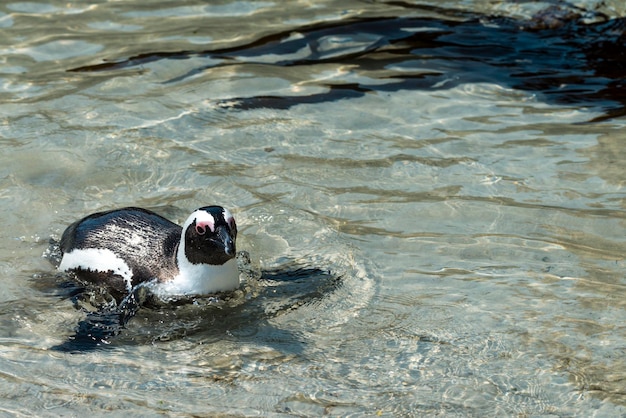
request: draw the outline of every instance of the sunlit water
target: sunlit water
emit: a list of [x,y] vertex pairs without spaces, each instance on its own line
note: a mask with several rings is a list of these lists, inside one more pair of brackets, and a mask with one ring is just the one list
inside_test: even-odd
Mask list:
[[[626,341],[624,109],[619,61],[611,62],[623,46],[622,2],[586,2],[541,14],[550,4],[474,2],[389,3],[331,2],[225,2],[221,4],[162,2],[108,2],[103,4],[14,2],[0,6],[0,145],[0,199],[3,233],[0,242],[0,411],[6,415],[79,416],[87,414],[211,416],[215,415],[526,416],[617,416],[626,414]],[[306,265],[331,273],[292,281],[250,280],[232,299],[141,310],[107,348],[75,355],[49,350],[69,337],[85,314],[74,308],[64,279],[42,255],[70,222],[95,211],[131,205],[149,208],[181,223],[195,207],[217,203],[232,209],[240,227],[239,249],[250,252],[254,267],[266,271]]]

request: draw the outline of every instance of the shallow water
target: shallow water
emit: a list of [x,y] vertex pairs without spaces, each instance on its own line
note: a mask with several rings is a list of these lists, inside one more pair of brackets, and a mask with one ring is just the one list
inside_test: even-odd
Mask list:
[[[109,413],[146,415],[453,416],[617,416],[626,414],[626,340],[624,108],[621,81],[625,7],[619,2],[584,2],[549,10],[554,3],[432,2],[226,2],[218,3],[160,1],[93,4],[14,2],[0,6],[0,98],[0,202],[3,216],[0,249],[0,410],[5,415],[72,416]],[[43,254],[69,223],[93,211],[132,205],[150,208],[180,223],[196,207],[215,203],[231,208],[240,226],[239,249],[250,252],[254,265],[264,271],[302,264],[332,273],[293,281],[263,280],[248,283],[230,304],[199,300],[196,304],[142,310],[107,348],[73,355],[49,350],[69,337],[84,314],[73,307],[67,288]]]

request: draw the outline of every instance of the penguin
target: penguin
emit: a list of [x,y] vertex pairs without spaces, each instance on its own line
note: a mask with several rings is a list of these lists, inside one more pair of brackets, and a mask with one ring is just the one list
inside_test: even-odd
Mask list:
[[105,287],[114,298],[119,301],[131,294],[139,286],[146,286],[153,293],[163,299],[210,294],[236,290],[239,286],[239,275],[236,259],[237,226],[234,218],[228,210],[220,206],[204,206],[193,211],[182,227],[149,210],[133,207],[95,213],[73,223],[63,233],[60,242],[62,258],[58,269],[63,272],[70,272],[83,282]]

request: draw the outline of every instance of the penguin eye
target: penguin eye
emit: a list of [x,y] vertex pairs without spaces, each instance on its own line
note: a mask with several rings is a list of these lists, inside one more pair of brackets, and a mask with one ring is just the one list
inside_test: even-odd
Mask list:
[[206,232],[206,228],[204,226],[200,225],[196,225],[195,230],[196,228],[196,232],[200,235],[204,235]]

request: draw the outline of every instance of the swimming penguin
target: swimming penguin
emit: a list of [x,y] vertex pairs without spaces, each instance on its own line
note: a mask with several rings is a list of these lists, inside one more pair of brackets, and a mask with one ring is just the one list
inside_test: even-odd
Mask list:
[[182,227],[149,210],[132,207],[92,214],[72,224],[64,231],[59,245],[63,255],[58,270],[73,273],[82,281],[106,287],[118,301],[133,292],[137,285],[143,284],[158,296],[164,298],[181,296],[202,295],[234,290],[240,285],[236,259],[236,244],[237,228],[234,218],[228,210],[220,206],[206,206],[195,210],[187,219]]

